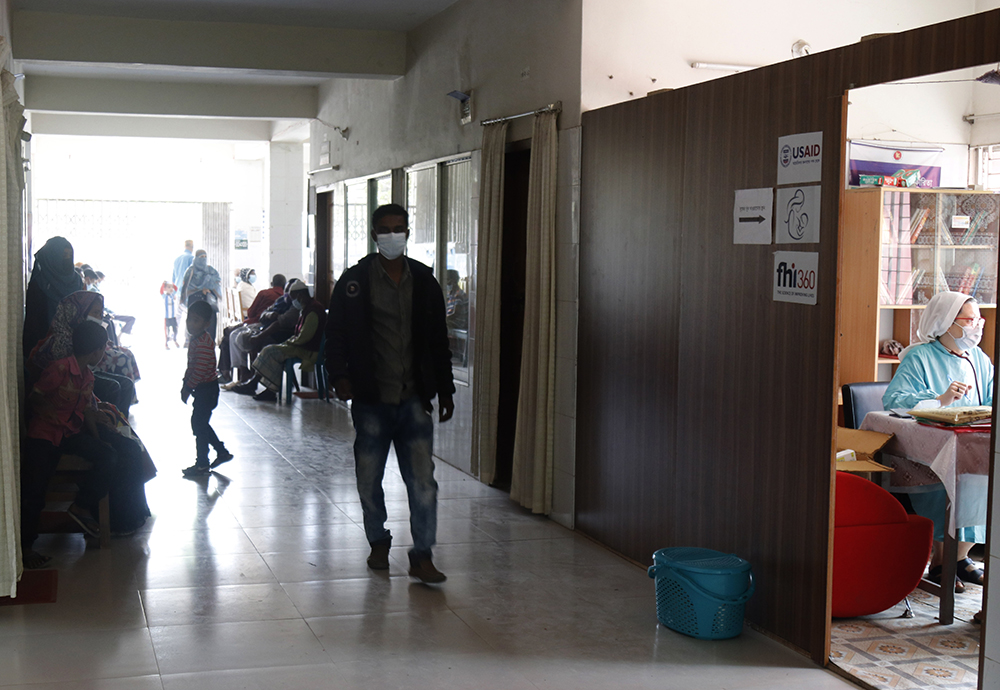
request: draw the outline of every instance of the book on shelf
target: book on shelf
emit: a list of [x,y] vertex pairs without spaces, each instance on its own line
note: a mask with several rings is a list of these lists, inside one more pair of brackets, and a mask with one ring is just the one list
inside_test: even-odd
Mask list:
[[938,243],[946,245],[955,244],[955,239],[950,230],[947,223],[942,219],[938,219],[937,225],[938,239],[939,237]]
[[938,265],[934,278],[934,293],[947,291],[951,290],[944,273],[941,269],[940,265]]
[[981,268],[978,263],[975,263],[966,268],[958,285],[956,291],[965,294],[970,295],[976,284],[976,279],[980,272]]
[[909,244],[916,244],[919,236],[929,216],[929,209],[917,209],[910,218],[910,231]]
[[884,305],[895,304],[890,294],[884,278],[883,279],[880,275],[878,288],[879,292],[879,303]]
[[971,218],[969,226],[963,235],[959,244],[966,245],[972,244],[977,233],[986,225],[988,214],[986,211],[979,211]]
[[896,303],[909,303],[912,299],[913,291],[916,286],[925,273],[924,270],[918,268],[912,270],[902,288],[898,291]]
[[977,277],[974,285],[971,292],[965,294],[969,294],[969,296],[975,298],[978,292],[983,277],[983,273],[984,272],[980,271]]

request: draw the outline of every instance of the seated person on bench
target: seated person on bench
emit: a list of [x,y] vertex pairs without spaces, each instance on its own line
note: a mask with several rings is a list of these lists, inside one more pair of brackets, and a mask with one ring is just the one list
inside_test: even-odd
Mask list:
[[263,311],[257,323],[245,325],[233,333],[230,340],[230,364],[238,369],[238,381],[235,376],[232,382],[222,386],[222,390],[230,391],[250,379],[252,375],[247,363],[252,362],[263,348],[268,345],[281,343],[294,335],[296,325],[299,319],[299,310],[293,307],[288,287],[298,279],[288,280],[282,295],[276,298],[272,305]]
[[238,379],[244,381],[250,378],[247,359],[246,344],[238,347],[235,341],[245,332],[248,338],[261,332],[264,327],[261,323],[261,318],[283,294],[287,279],[281,274],[276,274],[272,279],[270,288],[258,292],[246,312],[243,320],[240,324],[225,328],[219,347],[219,374],[224,383],[229,383],[234,379],[232,368],[239,368]]
[[[301,313],[293,336],[280,344],[266,345],[251,365],[256,374],[245,384],[241,384],[233,389],[237,393],[253,395],[255,400],[272,402],[277,400],[277,394],[281,388],[285,360],[292,358],[300,358],[302,371],[311,371],[317,362],[326,318],[326,312],[322,304],[312,298],[306,285],[298,280],[290,284],[288,292],[293,302],[293,307]],[[262,383],[267,390],[255,395],[258,383]]]
[[43,371],[28,398],[29,413],[28,434],[21,460],[21,531],[23,563],[26,568],[40,568],[51,559],[33,551],[48,486],[61,456],[67,454],[77,455],[92,464],[93,468],[79,484],[75,501],[68,510],[68,515],[88,534],[99,537],[99,525],[96,519],[98,503],[108,492],[110,478],[117,461],[117,453],[112,447],[101,441],[97,425],[98,412],[93,394],[94,377],[90,370],[104,357],[107,334],[102,326],[90,321],[83,321],[72,330],[72,355],[51,362]]

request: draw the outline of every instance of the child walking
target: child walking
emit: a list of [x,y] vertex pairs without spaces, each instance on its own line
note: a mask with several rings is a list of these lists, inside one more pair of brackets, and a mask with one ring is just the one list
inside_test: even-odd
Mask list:
[[[183,470],[184,477],[206,476],[215,468],[234,457],[219,439],[210,424],[212,412],[217,406],[219,397],[219,386],[217,376],[217,364],[214,340],[206,330],[212,321],[213,311],[209,302],[200,301],[189,305],[186,323],[190,339],[188,347],[188,365],[184,378],[180,398],[186,404],[189,397],[194,397],[191,423],[196,442],[197,455],[195,464]],[[209,445],[216,449],[216,459],[210,464],[208,457]]]
[[172,339],[175,346],[179,347],[177,336],[178,327],[176,315],[175,294],[177,291],[177,287],[166,280],[161,284],[160,293],[164,301],[164,307],[165,311],[164,320],[165,348],[169,350],[169,344]]

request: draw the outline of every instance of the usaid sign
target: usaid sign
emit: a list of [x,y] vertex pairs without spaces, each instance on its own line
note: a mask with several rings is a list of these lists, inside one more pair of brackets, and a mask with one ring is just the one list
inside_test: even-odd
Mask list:
[[813,132],[786,136],[778,138],[778,152],[777,185],[794,184],[821,181],[823,132]]

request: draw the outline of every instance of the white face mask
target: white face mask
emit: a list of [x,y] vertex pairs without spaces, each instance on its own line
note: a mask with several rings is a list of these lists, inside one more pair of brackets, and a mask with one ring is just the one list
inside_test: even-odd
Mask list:
[[103,320],[99,318],[92,316],[88,315],[87,320],[103,326]]
[[974,327],[970,326],[961,326],[963,333],[962,337],[954,338],[956,347],[963,351],[967,351],[976,347],[981,340],[983,333],[983,326],[982,323]]
[[394,260],[400,257],[403,253],[406,247],[407,233],[381,233],[376,235],[377,244],[379,253],[385,258],[389,260]]
[[303,306],[302,302],[301,301],[296,299],[292,301],[292,306],[297,310],[301,311]]

